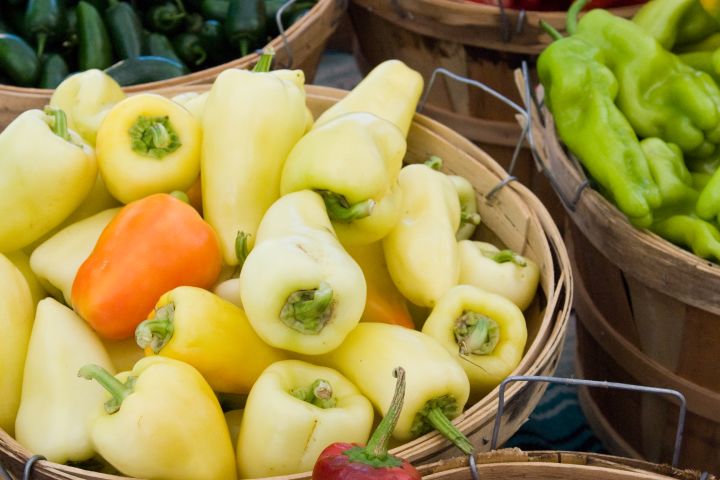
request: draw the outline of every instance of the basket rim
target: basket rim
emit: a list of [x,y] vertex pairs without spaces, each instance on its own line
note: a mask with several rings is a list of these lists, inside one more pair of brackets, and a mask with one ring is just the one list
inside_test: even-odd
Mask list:
[[[544,206],[526,186],[511,181],[498,195],[512,195],[530,216],[530,220],[542,235],[551,261],[547,266],[552,274],[549,291],[545,293],[545,304],[538,313],[540,326],[534,340],[526,346],[526,350],[520,364],[511,375],[533,373],[549,369],[554,370],[555,366],[552,362],[559,354],[563,343],[572,303],[573,291],[572,274],[569,257],[557,227]],[[508,176],[505,170],[480,148],[453,130],[422,114],[416,113],[412,124],[422,128],[429,129],[449,143],[461,154],[473,158],[499,180]],[[431,432],[390,450],[394,454],[404,456],[414,463],[455,448],[437,432]],[[453,420],[456,425],[477,430],[492,424],[493,417],[480,426],[472,422],[472,416],[494,408],[498,400],[499,385],[479,401]],[[100,480],[125,480],[129,477],[98,473],[45,461],[39,461],[36,468],[61,475],[53,478],[90,478]],[[330,87],[306,85],[307,98],[329,101],[336,101],[346,95],[348,91]],[[20,462],[26,461],[31,454],[0,428],[0,458],[6,453],[2,448],[6,443],[15,448],[15,453]],[[210,88],[210,84],[197,85],[181,85],[154,90],[155,93],[176,94]],[[525,386],[517,381],[505,390],[505,399],[508,404]],[[292,479],[308,479],[310,471],[275,478]],[[427,444],[440,447],[428,452]]]

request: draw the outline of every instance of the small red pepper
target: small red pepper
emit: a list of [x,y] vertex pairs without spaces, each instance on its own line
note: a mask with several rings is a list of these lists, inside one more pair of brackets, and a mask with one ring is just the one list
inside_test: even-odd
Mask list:
[[313,468],[312,480],[421,480],[421,475],[408,461],[388,453],[388,442],[399,417],[405,393],[405,370],[398,366],[392,373],[397,379],[395,392],[390,406],[385,416],[378,425],[365,447],[357,444],[339,442],[331,444],[323,450]]

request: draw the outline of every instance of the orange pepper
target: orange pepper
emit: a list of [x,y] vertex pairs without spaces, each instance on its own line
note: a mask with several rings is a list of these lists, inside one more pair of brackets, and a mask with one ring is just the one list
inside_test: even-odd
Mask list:
[[414,329],[415,325],[408,309],[407,301],[394,284],[388,271],[381,242],[375,242],[367,245],[345,246],[346,250],[360,266],[366,279],[367,289],[365,309],[361,318],[361,322],[374,322],[394,324]]
[[105,339],[124,339],[132,336],[137,325],[144,320],[153,309],[160,296],[177,286],[211,287],[219,275],[222,259],[217,235],[192,206],[167,193],[159,193],[128,203],[105,228],[91,254],[79,268],[72,287],[72,302],[75,310]]

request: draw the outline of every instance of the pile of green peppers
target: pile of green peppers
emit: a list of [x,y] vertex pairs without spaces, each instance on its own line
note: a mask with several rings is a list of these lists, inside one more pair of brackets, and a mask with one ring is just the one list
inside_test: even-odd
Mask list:
[[704,9],[699,0],[650,0],[630,20],[615,16],[605,10],[591,10],[577,21],[577,14],[583,7],[583,1],[576,2],[568,12],[568,36],[564,37],[548,28],[556,40],[541,53],[537,63],[538,76],[545,90],[545,101],[554,118],[559,137],[585,168],[594,186],[618,207],[636,227],[649,230],[703,258],[720,263],[720,86],[720,23]]
[[[122,86],[168,79],[230,61],[259,49],[279,34],[276,18],[277,11],[289,0],[0,0],[0,84],[53,89],[74,72],[95,69],[104,70]],[[311,9],[317,0],[295,0],[282,10],[282,25],[286,29]]]

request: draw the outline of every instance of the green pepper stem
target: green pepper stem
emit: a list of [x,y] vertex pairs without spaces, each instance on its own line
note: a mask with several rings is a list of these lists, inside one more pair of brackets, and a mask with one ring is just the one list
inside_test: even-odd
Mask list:
[[184,202],[185,203],[189,204],[190,202],[189,196],[185,192],[177,190],[171,192],[168,194]]
[[470,212],[463,210],[461,213],[461,223],[462,225],[466,224],[479,225],[481,219],[480,215],[476,212]]
[[158,354],[172,337],[174,332],[174,303],[171,302],[161,307],[155,309],[155,316],[142,322],[136,327],[135,334],[136,343],[140,347],[144,349],[149,346],[155,354]]
[[235,276],[239,275],[241,269],[243,265],[249,254],[248,239],[249,241],[250,234],[239,230],[236,236],[234,247],[235,247],[235,253],[238,261],[238,265],[235,269]]
[[197,54],[198,56],[194,63],[195,65],[199,65],[203,63],[207,58],[207,53],[205,49],[201,46],[194,46],[196,47],[192,50],[193,54]]
[[499,342],[500,338],[500,328],[496,321],[476,312],[466,312],[456,320],[454,331],[454,335],[459,346],[461,355],[486,355],[492,353]]
[[152,138],[153,145],[157,148],[167,148],[171,141],[168,131],[162,123],[153,123],[149,128]]
[[105,403],[104,408],[108,414],[112,414],[118,411],[125,398],[130,395],[133,391],[132,387],[123,383],[108,372],[101,366],[93,364],[87,364],[80,368],[78,372],[78,376],[89,380],[95,380],[112,395],[112,398]]
[[469,455],[473,453],[474,447],[468,438],[460,431],[451,422],[440,407],[436,407],[429,410],[426,417],[430,424],[441,434],[450,441],[465,454]]
[[439,156],[433,155],[423,163],[434,170],[441,170],[443,163],[442,159]]
[[[255,72],[269,72],[271,67],[273,58],[275,55],[274,47],[269,46],[264,48],[257,63],[255,65],[252,71]],[[246,52],[243,56],[247,54]],[[241,42],[243,41],[241,38]]]
[[329,283],[322,281],[317,289],[311,290],[300,290],[290,294],[280,313],[280,318],[283,323],[290,328],[303,334],[317,334],[322,330],[329,320],[332,314],[333,290]]
[[405,371],[402,367],[396,367],[393,371],[393,375],[397,380],[394,394],[387,412],[378,425],[367,443],[366,450],[370,456],[381,458],[387,455],[388,447],[388,442],[397,423],[401,412],[406,388]]
[[333,395],[332,385],[326,380],[322,379],[316,379],[309,388],[307,387],[299,387],[295,388],[290,392],[292,396],[301,400],[312,404],[322,409],[332,408],[336,406],[337,400]]
[[61,109],[47,105],[44,109],[44,113],[48,115],[51,120],[49,124],[53,132],[60,137],[67,141],[70,141],[70,137],[68,129],[66,113]]
[[483,255],[489,258],[497,263],[504,263],[511,262],[521,267],[527,266],[527,263],[523,257],[513,251],[508,249],[504,249],[496,252],[483,252]]
[[182,144],[169,119],[167,116],[157,117],[153,117],[139,116],[136,122],[129,130],[132,150],[138,154],[159,160],[178,149]]
[[316,190],[322,197],[326,207],[329,218],[333,221],[347,223],[364,218],[370,215],[375,205],[375,201],[370,199],[350,205],[345,196],[337,193],[326,190]]
[[567,32],[571,35],[575,34],[577,30],[578,16],[580,12],[587,4],[589,0],[575,0],[568,9],[567,13],[566,28]]
[[563,35],[556,29],[551,25],[544,20],[540,20],[539,24],[551,37],[554,41],[559,40],[563,38]]

